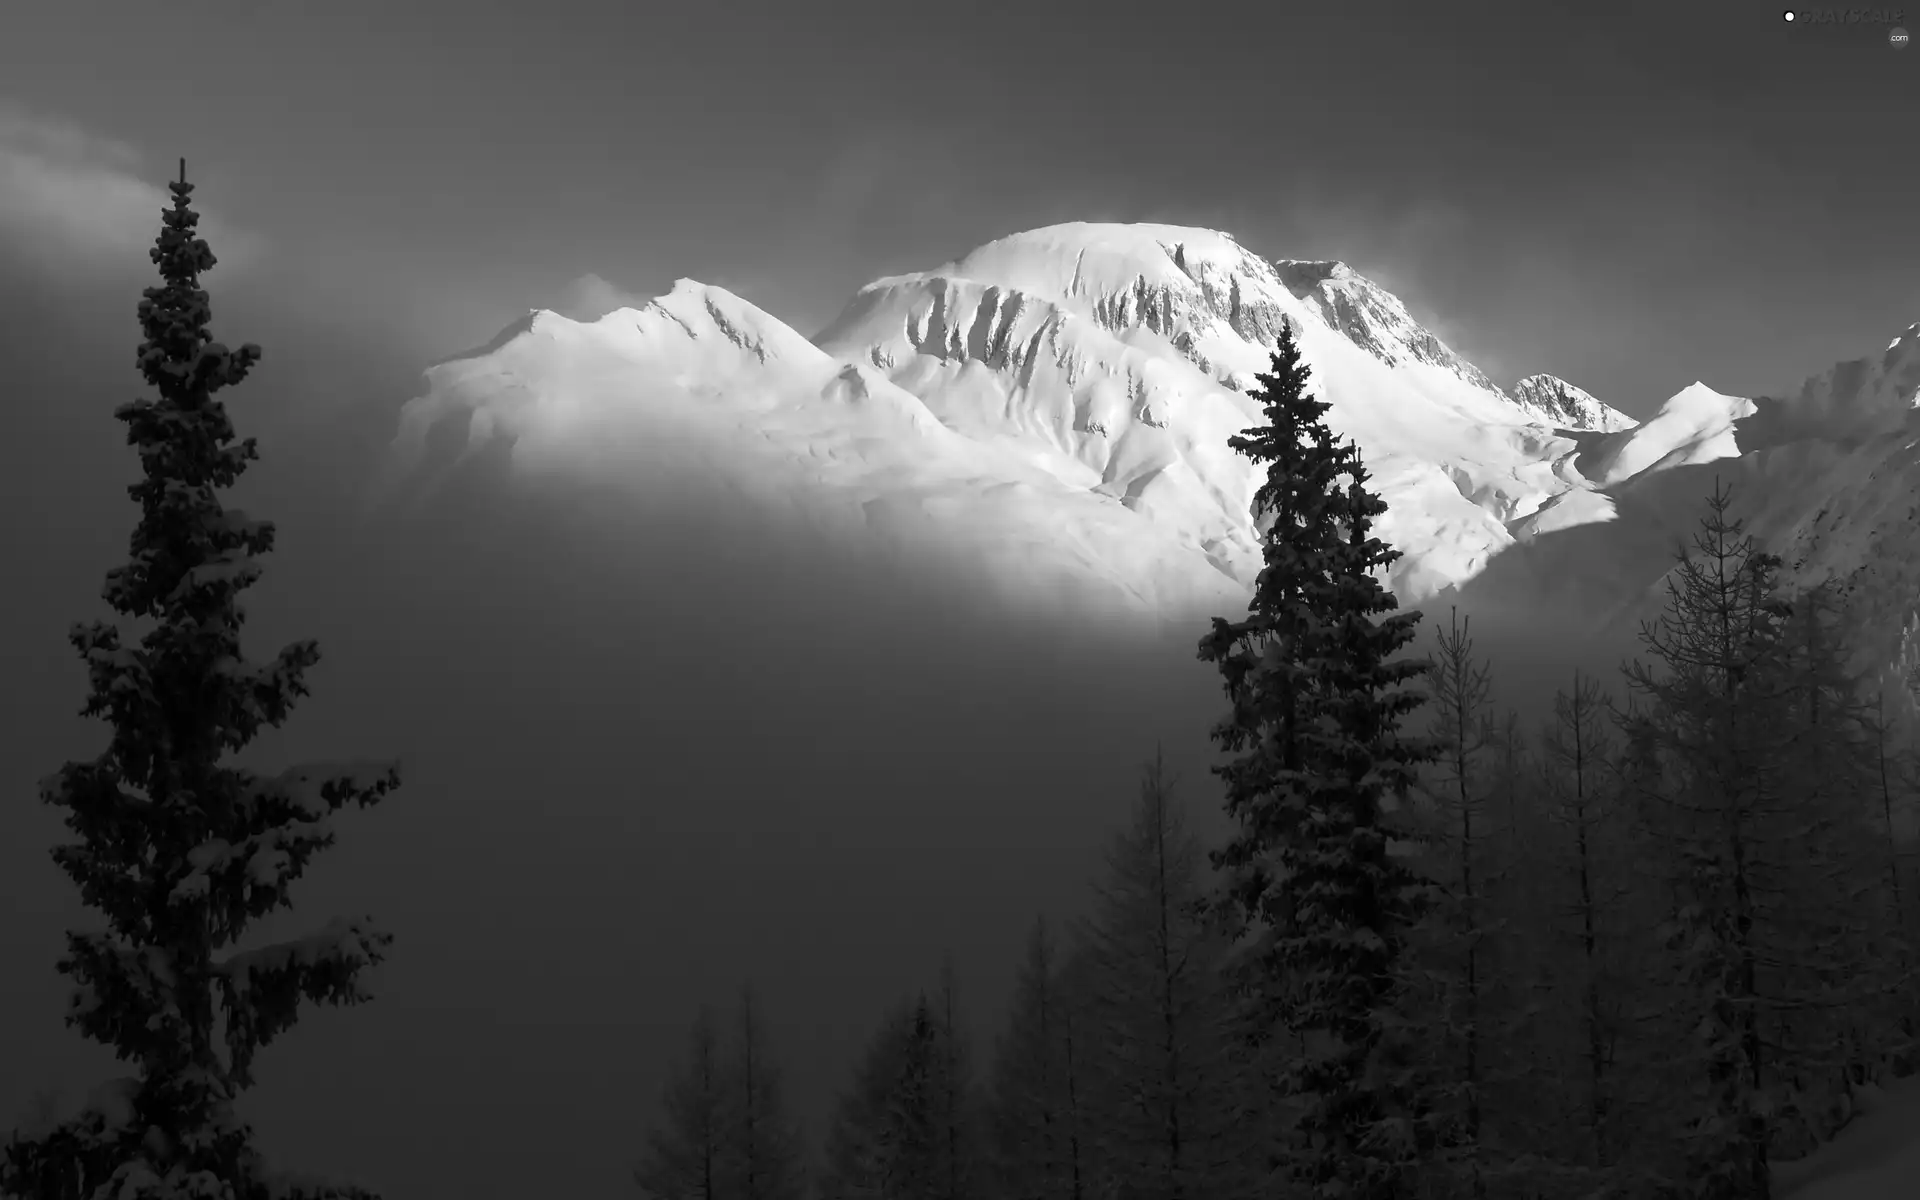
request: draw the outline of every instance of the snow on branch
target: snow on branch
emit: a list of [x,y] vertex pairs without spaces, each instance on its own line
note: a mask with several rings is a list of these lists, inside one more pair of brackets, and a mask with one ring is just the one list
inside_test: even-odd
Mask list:
[[374,927],[370,918],[336,918],[320,931],[301,938],[229,956],[214,969],[227,1014],[227,1036],[236,1081],[244,1085],[251,1083],[250,1062],[255,1052],[296,1023],[300,1001],[337,1005],[357,1004],[371,998],[360,986],[360,972],[383,961],[392,938]]
[[169,603],[176,602],[195,591],[226,584],[231,590],[238,591],[256,582],[262,574],[262,569],[257,563],[239,555],[224,555],[193,566],[184,573],[168,599]]
[[176,903],[207,897],[216,880],[231,879],[244,899],[250,899],[253,892],[266,891],[280,899],[315,851],[332,844],[334,836],[330,822],[323,817],[315,820],[296,820],[272,827],[233,844],[216,838],[195,847],[187,853],[188,872],[175,884],[170,897]]
[[366,807],[399,786],[398,763],[393,760],[368,760],[307,763],[294,766],[274,776],[261,778],[241,796],[243,804],[278,803],[288,805],[295,813],[308,820],[317,820],[351,803]]
[[176,999],[179,978],[168,950],[158,945],[130,945],[111,934],[70,932],[67,936],[68,951],[61,968],[76,981],[69,1002],[67,1021],[88,1034],[116,1045],[166,1042],[183,1022]]
[[123,646],[120,641],[120,631],[113,625],[103,622],[74,625],[69,634],[69,640],[83,655],[96,696],[109,700],[130,697],[151,699],[151,683],[144,655],[136,648]]

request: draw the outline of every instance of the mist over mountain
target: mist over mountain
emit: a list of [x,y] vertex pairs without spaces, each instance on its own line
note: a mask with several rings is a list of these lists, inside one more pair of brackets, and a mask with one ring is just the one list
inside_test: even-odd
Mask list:
[[1591,636],[1620,636],[1644,611],[1715,479],[1726,478],[1754,531],[1785,546],[1798,580],[1845,577],[1875,662],[1898,653],[1918,540],[1909,536],[1920,359],[1911,328],[1875,356],[1837,365],[1774,397],[1738,397],[1693,382],[1640,423],[1553,375],[1533,374],[1504,389],[1414,320],[1396,297],[1339,262],[1259,258],[1225,232],[1176,226],[1072,223],[1002,237],[936,268],[868,283],[813,340],[728,291],[683,279],[668,296],[584,322],[537,310],[473,353],[429,368],[425,393],[404,408],[388,486],[419,489],[487,454],[513,479],[623,489],[655,507],[685,494],[691,480],[751,499],[774,520],[802,520],[839,544],[962,575],[1014,611],[1173,629],[1242,603],[1260,565],[1255,472],[1226,442],[1259,416],[1248,396],[1284,322],[1293,327],[1336,432],[1357,441],[1388,507],[1380,532],[1405,555],[1388,578],[1402,604],[1422,607],[1443,596]]

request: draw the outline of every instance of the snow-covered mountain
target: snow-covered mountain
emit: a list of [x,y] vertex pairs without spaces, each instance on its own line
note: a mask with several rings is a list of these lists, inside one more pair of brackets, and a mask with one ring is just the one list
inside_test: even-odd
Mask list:
[[1522,595],[1576,588],[1588,608],[1636,604],[1669,563],[1676,518],[1690,524],[1711,484],[1689,474],[1702,463],[1738,474],[1759,529],[1803,545],[1807,569],[1850,574],[1887,557],[1837,514],[1871,511],[1892,522],[1890,478],[1920,483],[1912,464],[1913,390],[1920,381],[1920,326],[1908,330],[1878,359],[1839,365],[1779,399],[1730,397],[1696,382],[1642,425],[1555,377],[1535,374],[1505,391],[1416,322],[1397,298],[1338,262],[1262,259],[1222,232],[1174,226],[1074,223],[1011,235],[932,270],[872,282],[813,340],[727,291],[683,279],[668,296],[585,323],[537,311],[477,351],[429,368],[426,392],[403,409],[397,464],[402,478],[455,469],[491,445],[519,478],[672,490],[668,480],[700,478],[868,544],[891,543],[966,563],[1010,598],[1179,618],[1240,604],[1259,565],[1252,465],[1225,444],[1259,415],[1245,393],[1266,367],[1281,322],[1292,324],[1336,432],[1357,440],[1388,507],[1380,533],[1405,554],[1388,581],[1406,603],[1476,581],[1510,580]]
[[1629,416],[1603,403],[1586,391],[1549,374],[1534,374],[1518,380],[1507,391],[1524,410],[1541,420],[1560,428],[1614,432],[1632,427],[1636,422]]

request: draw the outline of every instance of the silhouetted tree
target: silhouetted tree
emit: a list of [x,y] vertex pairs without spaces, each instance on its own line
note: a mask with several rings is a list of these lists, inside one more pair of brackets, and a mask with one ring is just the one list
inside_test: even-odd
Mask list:
[[1415,682],[1429,664],[1393,656],[1413,638],[1418,613],[1400,614],[1378,575],[1400,556],[1372,534],[1373,519],[1385,511],[1353,444],[1337,444],[1322,418],[1327,406],[1306,391],[1308,376],[1289,325],[1281,333],[1270,373],[1258,377],[1266,422],[1230,440],[1231,447],[1267,468],[1254,508],[1264,524],[1264,564],[1245,620],[1215,619],[1199,655],[1220,669],[1233,711],[1212,733],[1231,761],[1217,768],[1237,830],[1214,860],[1227,876],[1221,903],[1244,950],[1242,980],[1266,1037],[1299,1036],[1303,1051],[1276,1083],[1301,1103],[1298,1136],[1279,1155],[1316,1195],[1350,1200],[1387,1200],[1411,1193],[1414,1167],[1430,1154],[1435,1106],[1411,1050],[1412,1031],[1403,1009],[1406,937],[1431,900],[1431,888],[1408,865],[1388,816],[1434,751],[1427,741],[1401,735],[1401,723],[1424,702]]
[[101,757],[67,764],[42,784],[43,800],[62,809],[75,842],[56,847],[53,857],[108,928],[70,934],[59,970],[75,982],[67,1023],[134,1065],[134,1075],[100,1089],[80,1114],[5,1147],[0,1192],[46,1200],[110,1195],[123,1200],[263,1200],[267,1197],[366,1197],[364,1190],[279,1180],[263,1163],[234,1107],[258,1051],[295,1024],[303,1001],[349,1005],[365,999],[361,973],[382,959],[391,939],[365,919],[338,920],[305,938],[241,952],[233,945],[258,918],[290,905],[290,890],[314,856],[334,843],[333,815],[347,804],[371,805],[399,782],[392,765],[305,765],[268,778],[231,765],[229,757],[287,718],[320,654],[312,641],[297,642],[263,665],[242,656],[240,593],[261,576],[257,560],[274,546],[274,526],[223,506],[220,496],[257,456],[254,440],[239,441],[217,392],[243,381],[261,353],[252,343],[233,351],[210,338],[210,300],[198,281],[217,261],[196,227],[184,164],[151,256],[165,283],[143,292],[138,367],[154,392],[115,410],[141,462],[141,477],[128,491],[141,508],[127,563],[109,572],[103,594],[110,607],[146,630],[132,646],[109,621],[78,625],[70,639],[87,664],[91,688],[83,713],[109,723],[112,739]]

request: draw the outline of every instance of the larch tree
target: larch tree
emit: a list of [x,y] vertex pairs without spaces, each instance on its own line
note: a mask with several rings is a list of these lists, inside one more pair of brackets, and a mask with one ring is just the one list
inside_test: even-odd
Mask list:
[[958,976],[950,955],[943,957],[939,985],[931,1009],[937,1037],[932,1096],[937,1133],[938,1193],[942,1200],[965,1200],[976,1188],[981,1148],[973,1083],[971,1047],[961,1020]]
[[1224,939],[1203,908],[1206,892],[1204,852],[1188,825],[1160,756],[1142,770],[1141,788],[1128,825],[1111,840],[1090,918],[1079,926],[1092,983],[1092,1028],[1099,1069],[1096,1093],[1104,1156],[1123,1181],[1122,1196],[1149,1195],[1167,1200],[1225,1196],[1246,1156],[1237,1115],[1246,1074],[1238,1068],[1233,1006],[1222,973]]
[[[1576,670],[1569,690],[1555,693],[1553,715],[1542,737],[1543,809],[1557,836],[1546,855],[1560,883],[1547,908],[1553,942],[1545,948],[1561,981],[1554,991],[1553,1012],[1567,1018],[1550,1023],[1573,1033],[1575,1076],[1581,1081],[1571,1123],[1581,1143],[1571,1157],[1597,1173],[1610,1169],[1624,1145],[1617,1133],[1619,1096],[1612,1075],[1628,1002],[1621,908],[1629,888],[1621,867],[1625,832],[1613,774],[1615,748],[1607,699],[1596,680]],[[1565,1076],[1552,1081],[1563,1094],[1570,1090]]]
[[109,725],[110,743],[100,757],[67,764],[40,785],[76,840],[56,847],[52,856],[107,928],[70,934],[58,969],[75,983],[66,1022],[134,1066],[132,1076],[101,1088],[78,1115],[13,1140],[0,1159],[0,1193],[44,1200],[264,1200],[268,1197],[367,1197],[363,1189],[291,1181],[266,1167],[235,1107],[260,1050],[294,1026],[304,1003],[353,1004],[368,998],[362,974],[383,959],[391,940],[367,919],[340,919],[298,940],[242,951],[235,945],[257,920],[291,905],[290,892],[315,856],[334,843],[333,816],[346,805],[371,806],[399,783],[392,764],[299,766],[269,777],[233,765],[232,755],[287,719],[320,655],[313,641],[294,642],[265,663],[243,657],[241,593],[262,575],[258,559],[274,547],[274,526],[221,503],[257,453],[253,439],[239,440],[218,393],[244,381],[262,352],[250,343],[233,350],[212,339],[210,302],[199,280],[217,261],[197,226],[184,162],[151,257],[164,282],[143,292],[137,365],[151,391],[114,411],[140,458],[141,477],[127,489],[140,510],[126,563],[109,571],[102,598],[141,634],[133,644],[115,622],[76,625],[69,638],[86,663],[91,689],[82,712]]
[[914,1003],[890,1012],[872,1038],[849,1088],[841,1096],[828,1133],[825,1160],[817,1191],[822,1200],[935,1200],[943,1188],[937,1093],[941,1035],[933,1012],[924,995]]
[[1468,1195],[1485,1197],[1487,1184],[1481,1145],[1490,1070],[1493,984],[1488,968],[1488,939],[1497,922],[1488,897],[1493,837],[1490,811],[1493,772],[1487,760],[1500,748],[1491,710],[1492,669],[1474,653],[1469,617],[1464,623],[1454,609],[1447,628],[1437,632],[1431,672],[1430,734],[1439,752],[1429,771],[1430,834],[1423,859],[1430,876],[1441,882],[1444,898],[1438,907],[1429,987],[1437,992],[1438,1039],[1452,1053],[1445,1072],[1459,1118],[1447,1153],[1457,1164]]
[[[1902,975],[1912,976],[1920,966],[1920,955],[1916,955],[1915,890],[1903,861],[1902,822],[1910,822],[1916,802],[1920,800],[1920,760],[1912,751],[1894,746],[1894,725],[1889,709],[1893,700],[1882,685],[1876,688],[1874,710],[1868,725],[1873,744],[1875,777],[1872,792],[1877,808],[1876,830],[1884,862],[1888,917],[1896,947],[1895,970]],[[1920,998],[1911,988],[1896,1006],[1900,1036],[1891,1057],[1902,1074],[1910,1070],[1920,1043]]]
[[[1882,813],[1874,793],[1881,780],[1877,717],[1866,700],[1867,676],[1851,666],[1851,644],[1835,587],[1829,580],[1799,591],[1782,626],[1785,660],[1778,684],[1789,711],[1788,732],[1778,747],[1789,839],[1801,852],[1782,853],[1778,869],[1791,902],[1792,934],[1806,949],[1782,948],[1783,994],[1774,1023],[1774,1036],[1784,1043],[1773,1052],[1798,1080],[1785,1096],[1798,1123],[1801,1147],[1824,1139],[1852,1112],[1854,1087],[1879,1076],[1889,1055],[1904,1049],[1898,1023],[1912,981],[1904,968],[1905,954],[1879,834]],[[1823,1117],[1816,1081],[1838,1085],[1840,1115]]]
[[1694,1031],[1689,1052],[1674,1056],[1694,1064],[1697,1107],[1683,1133],[1686,1187],[1701,1200],[1741,1197],[1763,1200],[1770,1195],[1769,1130],[1764,1096],[1759,957],[1755,856],[1759,812],[1777,796],[1777,781],[1767,773],[1766,744],[1784,733],[1779,704],[1768,704],[1761,688],[1779,652],[1779,625],[1786,611],[1774,594],[1779,560],[1761,551],[1728,514],[1729,495],[1717,487],[1693,547],[1668,575],[1666,611],[1642,627],[1642,640],[1661,670],[1636,662],[1627,669],[1627,682],[1650,706],[1642,728],[1671,766],[1659,807],[1672,855],[1664,864],[1679,900],[1666,932],[1685,991],[1675,1026]]
[[1091,1013],[1093,988],[1091,963],[1084,947],[1076,947],[1066,954],[1059,970],[1057,991],[1062,1001],[1060,1029],[1066,1185],[1064,1196],[1069,1200],[1083,1200],[1109,1194],[1106,1185],[1112,1174],[1100,1155],[1095,1136],[1096,1110],[1092,1099],[1097,1050]]
[[735,1080],[729,1077],[722,1051],[716,1015],[704,1004],[689,1031],[687,1057],[662,1089],[660,1121],[649,1130],[645,1152],[632,1178],[647,1200],[738,1200],[731,1148],[735,1103]]
[[988,1111],[990,1177],[995,1194],[1005,1200],[1064,1200],[1071,1195],[1069,1102],[1066,1069],[1066,1002],[1062,994],[1057,952],[1045,918],[1037,918],[1030,932],[1004,1026],[995,1048],[989,1082]]
[[1429,742],[1402,733],[1401,724],[1425,701],[1416,684],[1428,664],[1395,655],[1413,639],[1418,613],[1402,613],[1378,576],[1400,556],[1373,534],[1373,520],[1385,510],[1352,443],[1338,444],[1322,418],[1329,405],[1307,393],[1309,372],[1286,325],[1257,395],[1267,421],[1231,439],[1228,445],[1267,469],[1253,502],[1262,525],[1264,564],[1245,620],[1216,619],[1199,652],[1221,672],[1231,710],[1212,735],[1231,760],[1217,768],[1236,829],[1214,860],[1225,876],[1220,907],[1238,944],[1240,981],[1267,1042],[1298,1036],[1304,1051],[1275,1084],[1300,1105],[1296,1136],[1278,1153],[1295,1179],[1318,1197],[1387,1200],[1411,1194],[1434,1141],[1439,1108],[1413,1052],[1417,1025],[1406,1012],[1408,935],[1430,903],[1433,889],[1410,865],[1388,811],[1409,793],[1417,767],[1434,755]]
[[1678,902],[1666,932],[1682,989],[1673,1028],[1692,1043],[1672,1056],[1695,1074],[1695,1117],[1684,1126],[1685,1188],[1693,1197],[1768,1200],[1773,1191],[1772,1160],[1793,1124],[1810,1076],[1839,1070],[1849,1057],[1861,1002],[1879,986],[1863,960],[1866,909],[1855,881],[1880,879],[1866,839],[1866,795],[1838,798],[1808,774],[1808,758],[1826,778],[1864,781],[1870,748],[1843,728],[1845,682],[1836,672],[1845,655],[1817,600],[1791,603],[1779,583],[1780,559],[1762,550],[1729,513],[1730,493],[1717,485],[1693,548],[1668,576],[1666,610],[1641,633],[1659,668],[1637,663],[1628,669],[1628,684],[1647,702],[1639,730],[1666,764],[1660,819],[1667,851],[1662,862]]
[[803,1140],[787,1109],[784,1077],[765,1035],[754,989],[749,983],[741,988],[735,1023],[735,1035],[730,1067],[732,1104],[723,1142],[731,1195],[740,1200],[803,1200],[808,1190]]

